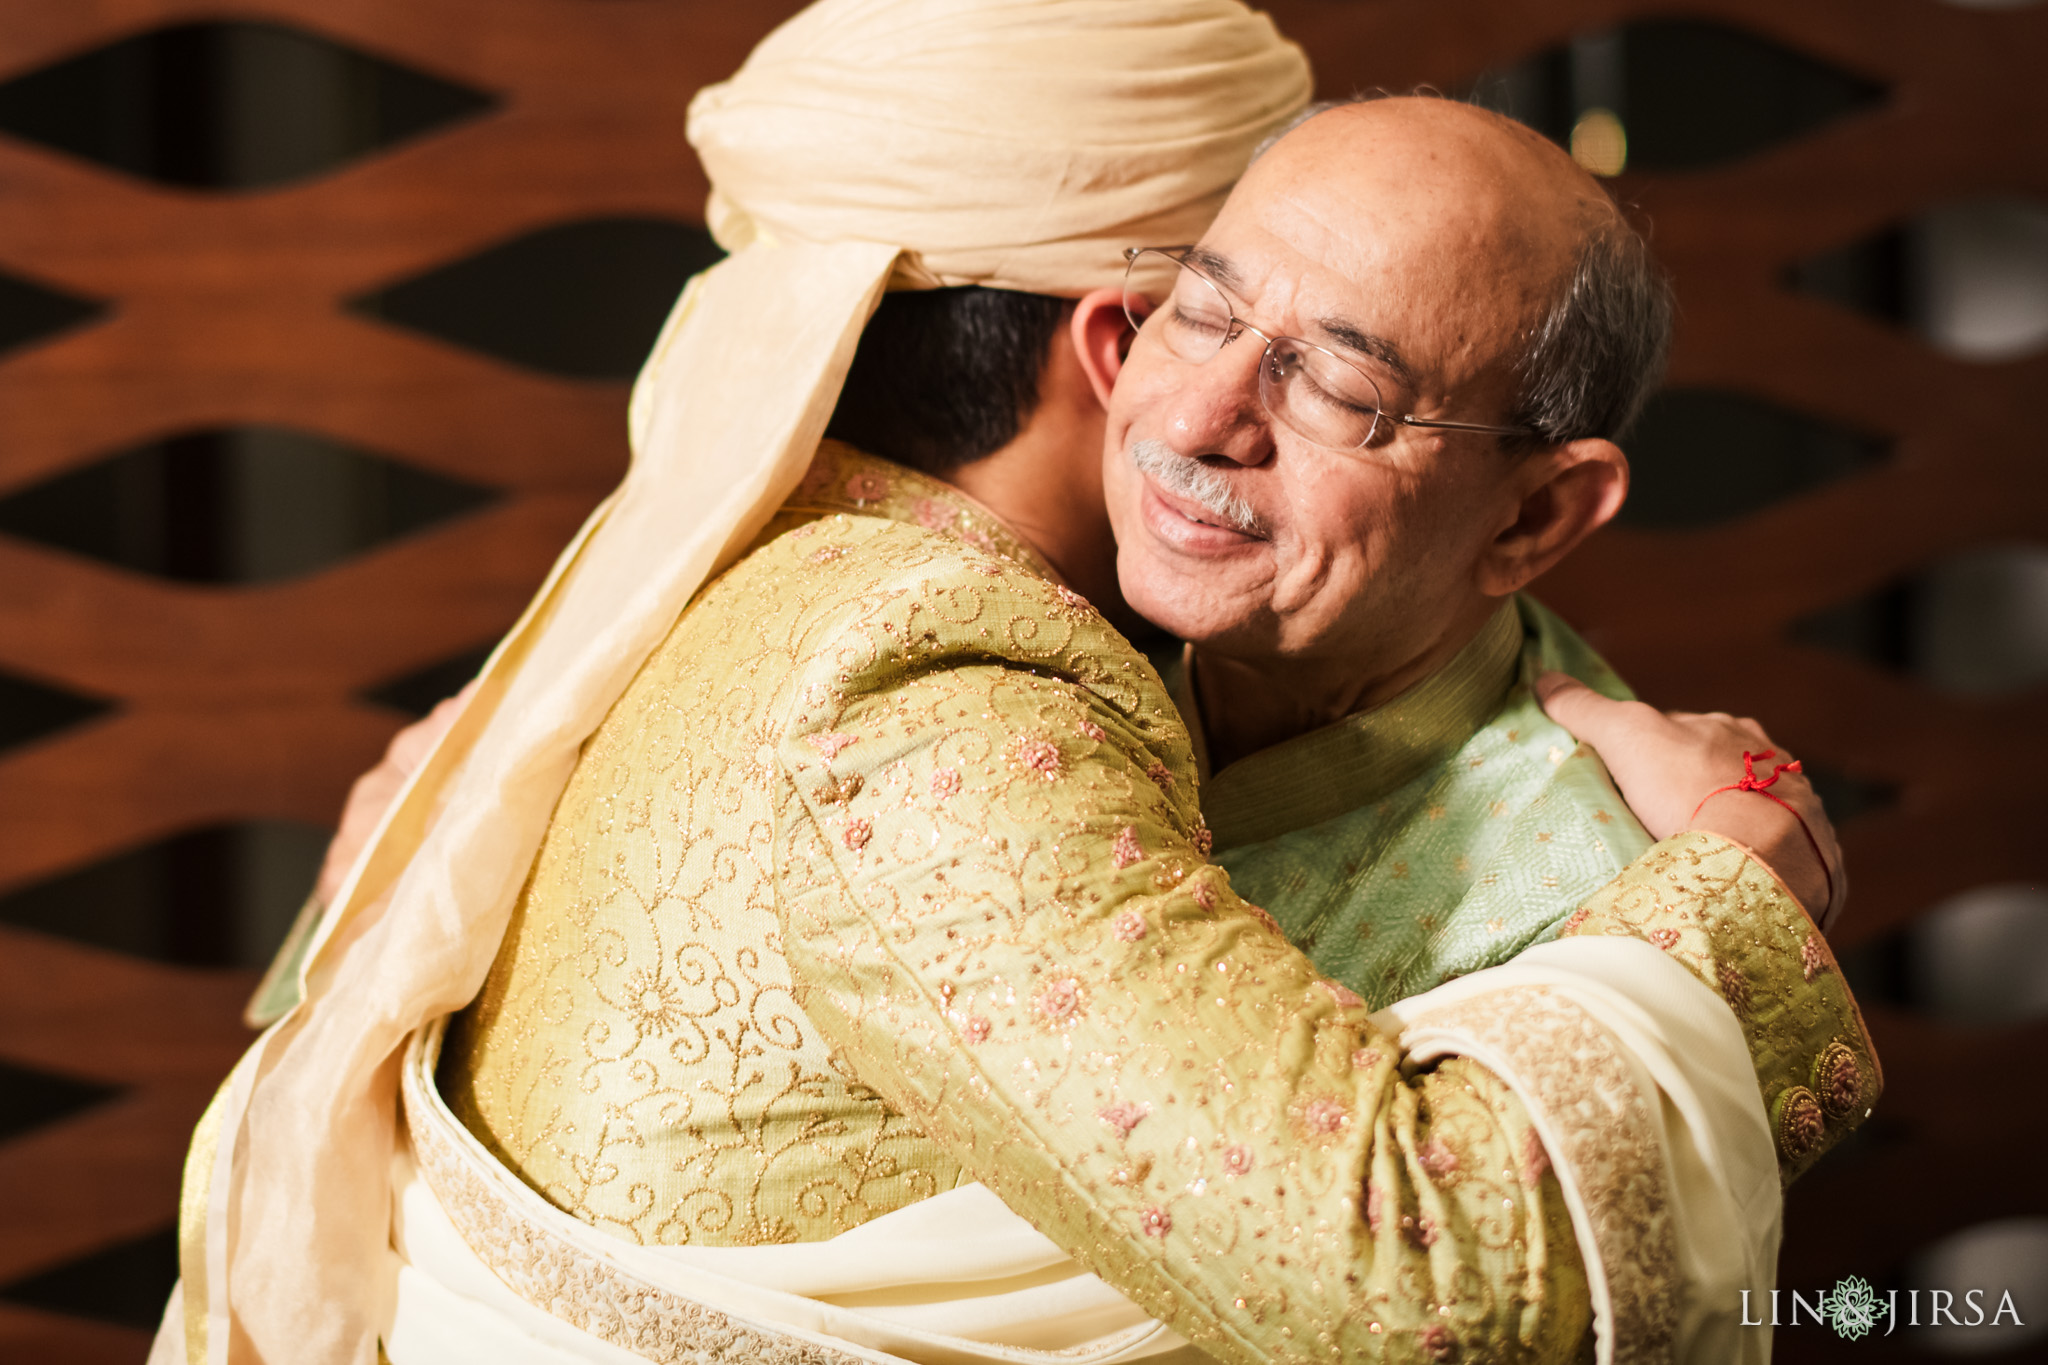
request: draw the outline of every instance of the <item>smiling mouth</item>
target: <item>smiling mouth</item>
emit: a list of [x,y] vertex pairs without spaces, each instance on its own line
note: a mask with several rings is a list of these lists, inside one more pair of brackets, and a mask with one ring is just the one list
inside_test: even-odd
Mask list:
[[1165,494],[1155,486],[1155,491],[1160,493],[1161,501],[1165,503],[1169,509],[1194,524],[1244,535],[1249,535],[1235,525],[1207,513],[1199,514],[1186,510],[1179,500]]
[[1200,463],[1175,454],[1161,442],[1149,439],[1133,442],[1127,453],[1130,461],[1161,508],[1181,520],[1233,538],[1259,540],[1267,538],[1266,529],[1256,511],[1217,472]]
[[1147,502],[1148,520],[1163,539],[1183,549],[1216,552],[1262,543],[1266,538],[1263,534],[1243,528],[1216,512],[1163,489],[1151,475],[1141,475]]

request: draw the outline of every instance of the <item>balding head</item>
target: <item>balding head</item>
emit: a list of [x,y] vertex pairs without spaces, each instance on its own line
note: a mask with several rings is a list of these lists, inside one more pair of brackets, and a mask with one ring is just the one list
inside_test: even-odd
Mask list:
[[[1627,431],[1662,375],[1674,311],[1669,284],[1639,233],[1629,224],[1603,186],[1560,147],[1525,125],[1487,109],[1428,96],[1372,97],[1311,105],[1259,149],[1259,157],[1324,113],[1352,119],[1350,124],[1323,127],[1296,140],[1293,151],[1323,158],[1413,146],[1419,141],[1458,150],[1467,165],[1516,197],[1517,212],[1537,211],[1530,224],[1552,250],[1531,253],[1530,274],[1547,278],[1545,304],[1526,326],[1515,368],[1519,383],[1506,423],[1531,429],[1546,444],[1594,435],[1616,440]],[[1562,268],[1554,252],[1560,238],[1569,246]],[[1512,222],[1503,225],[1508,242],[1520,235]],[[1310,150],[1305,144],[1319,133],[1322,145]],[[1475,196],[1469,206],[1479,210],[1485,201]]]
[[[1501,596],[1518,589],[1615,512],[1626,489],[1626,462],[1611,442],[1653,378],[1667,320],[1661,284],[1637,238],[1597,182],[1535,132],[1482,109],[1432,97],[1376,99],[1324,110],[1290,130],[1252,164],[1179,278],[1206,277],[1248,329],[1205,359],[1184,344],[1184,296],[1176,291],[1134,341],[1113,395],[1106,472],[1123,586],[1134,607],[1208,650],[1254,660],[1325,660],[1336,676],[1410,682],[1470,638]],[[1383,414],[1370,431],[1340,415],[1373,407]],[[1314,354],[1264,339],[1301,338]]]

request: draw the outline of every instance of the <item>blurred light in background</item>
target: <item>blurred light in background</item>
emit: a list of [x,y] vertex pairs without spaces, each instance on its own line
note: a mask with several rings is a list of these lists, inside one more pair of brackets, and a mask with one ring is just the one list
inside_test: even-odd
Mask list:
[[1573,127],[1569,139],[1569,151],[1576,162],[1594,175],[1608,177],[1619,175],[1627,164],[1627,135],[1618,116],[1609,109],[1595,107],[1585,111]]
[[[1933,1245],[1912,1263],[1902,1290],[1918,1288],[1921,1326],[1912,1333],[1913,1345],[1951,1356],[1997,1356],[2040,1344],[2048,1335],[2048,1219],[2028,1218],[1985,1223],[1953,1235]],[[1954,1296],[1951,1310],[1959,1322],[1969,1324],[1974,1316],[1964,1296],[1975,1289],[1982,1312],[1982,1324],[1929,1326],[1930,1290],[1945,1290]],[[1997,1327],[1989,1325],[2004,1292],[2010,1292],[2021,1325],[2013,1326],[2009,1317]],[[1909,1315],[1906,1294],[1902,1291],[1898,1310],[1902,1327]]]
[[1934,346],[1960,359],[1986,361],[2016,359],[2039,350],[2048,339],[2048,205],[2020,199],[2004,198],[1960,202],[1934,208],[1915,221],[1919,328]]
[[2048,1013],[2048,891],[2030,884],[1980,888],[1952,898],[1912,924],[1904,962],[1916,1006],[1947,1021],[1971,1025],[2011,1024]]

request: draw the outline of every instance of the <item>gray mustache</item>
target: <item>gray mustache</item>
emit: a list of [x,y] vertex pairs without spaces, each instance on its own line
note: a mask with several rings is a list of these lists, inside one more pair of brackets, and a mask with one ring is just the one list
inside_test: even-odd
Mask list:
[[1263,536],[1266,530],[1262,519],[1219,473],[1198,461],[1176,455],[1163,441],[1144,439],[1131,444],[1126,453],[1134,466],[1172,494],[1196,503],[1226,526],[1248,535]]

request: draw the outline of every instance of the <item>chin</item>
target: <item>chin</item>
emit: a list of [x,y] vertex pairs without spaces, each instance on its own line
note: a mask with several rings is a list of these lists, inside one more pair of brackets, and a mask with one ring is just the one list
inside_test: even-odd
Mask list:
[[1155,626],[1183,640],[1199,644],[1230,635],[1243,625],[1240,613],[1234,613],[1209,590],[1188,575],[1150,555],[1125,549],[1118,556],[1118,576],[1124,599],[1131,609]]

